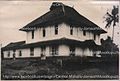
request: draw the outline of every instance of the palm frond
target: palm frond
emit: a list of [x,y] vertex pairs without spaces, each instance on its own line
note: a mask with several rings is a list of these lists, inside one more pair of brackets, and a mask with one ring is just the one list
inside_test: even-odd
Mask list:
[[118,7],[113,6],[112,12],[111,12],[113,16],[117,15],[118,13]]
[[107,17],[104,17],[106,22],[107,22],[105,26],[105,28],[110,27],[113,21],[113,27],[117,25],[115,24],[119,22],[118,9],[118,7],[114,6],[113,7],[113,8],[110,14],[107,10],[106,16],[107,14]]

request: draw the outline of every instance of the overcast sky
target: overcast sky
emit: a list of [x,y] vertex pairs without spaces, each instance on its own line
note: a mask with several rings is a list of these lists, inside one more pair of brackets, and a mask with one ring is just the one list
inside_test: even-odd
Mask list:
[[[22,31],[19,31],[19,29],[23,27],[27,24],[31,22],[33,20],[39,17],[45,13],[48,12],[51,5],[53,1],[51,0],[45,1],[41,1],[38,0],[34,1],[0,1],[0,44],[1,42],[3,46],[11,42],[21,41],[26,39],[26,33]],[[76,0],[72,1],[66,0],[68,1],[60,1],[63,2],[65,4],[75,8],[79,13],[92,21],[102,28],[104,29],[105,24],[105,23],[102,22],[104,21],[103,16],[105,15],[106,11],[110,11],[112,9],[113,5],[116,5],[120,2],[116,1],[109,2],[104,1],[100,1]],[[114,41],[118,44],[120,44],[119,38],[120,38],[119,34],[120,32],[120,27],[116,26],[115,31],[115,39]],[[106,38],[109,34],[111,37],[111,30],[113,29],[106,29],[104,30],[108,31],[108,34],[104,35],[100,36],[103,38]]]

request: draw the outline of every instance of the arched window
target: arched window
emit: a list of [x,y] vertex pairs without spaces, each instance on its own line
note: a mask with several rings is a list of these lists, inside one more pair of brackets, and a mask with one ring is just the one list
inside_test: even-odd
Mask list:
[[8,51],[8,55],[6,56],[10,57],[10,51]]
[[58,25],[55,25],[55,35],[59,34],[58,33]]
[[30,48],[30,56],[34,56],[34,48]]
[[94,34],[94,40],[96,40],[96,34]]
[[34,39],[34,31],[32,31],[32,39]]
[[86,32],[87,31],[83,30],[83,35],[86,36]]
[[73,28],[74,27],[70,26],[70,35],[73,35]]
[[43,29],[43,37],[47,36],[46,35],[46,31],[44,27]]
[[13,57],[15,60],[16,56],[16,50],[13,50]]
[[20,49],[19,54],[19,56],[22,56],[22,51]]

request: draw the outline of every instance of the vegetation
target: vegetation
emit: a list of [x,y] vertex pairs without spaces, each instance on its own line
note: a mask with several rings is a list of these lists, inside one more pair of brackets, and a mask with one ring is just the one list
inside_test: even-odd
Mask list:
[[105,40],[103,39],[101,39],[101,44],[102,50],[101,48],[102,52],[101,55],[104,56],[115,56],[119,57],[119,51],[118,44],[117,46],[114,42],[113,44],[113,39],[112,41],[111,37],[107,36],[109,37]]
[[[83,57],[83,58],[73,56],[74,59],[67,59],[70,58],[72,57],[66,57],[68,58],[63,60],[62,61],[62,65],[61,67],[60,60],[61,59],[56,59],[53,57],[49,58],[46,60],[40,60],[39,58],[31,59],[15,59],[17,60],[11,59],[6,59],[2,60],[2,62],[1,66],[2,70],[1,74],[2,80],[12,80],[10,79],[17,80],[22,80],[20,79],[29,80],[38,80],[45,79],[49,80],[54,79],[63,79],[61,80],[68,79],[76,80],[79,79],[118,79],[118,63],[118,59],[109,58],[105,58],[89,57]],[[105,77],[86,78],[82,78],[80,77],[87,76],[100,76],[98,75],[105,76],[113,76],[115,77],[111,77],[103,78]],[[65,77],[53,77],[57,75],[60,76],[67,76]],[[41,78],[36,76],[46,76],[46,77]],[[26,76],[35,76],[37,77],[24,77]],[[77,77],[69,77],[71,76],[79,76]],[[82,63],[81,64],[81,60],[82,58]],[[50,76],[52,77],[47,77]]]
[[105,18],[106,23],[107,21],[105,28],[111,27],[111,24],[113,26],[112,39],[113,41],[114,35],[114,27],[117,25],[115,24],[119,22],[119,10],[118,6],[116,7],[117,6],[113,6],[113,8],[111,12],[110,12],[107,11],[106,15],[107,15]]

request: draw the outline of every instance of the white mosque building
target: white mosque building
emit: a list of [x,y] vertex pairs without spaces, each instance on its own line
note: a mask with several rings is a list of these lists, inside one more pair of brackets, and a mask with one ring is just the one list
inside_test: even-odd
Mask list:
[[40,57],[41,59],[43,58],[50,57],[55,56],[53,57],[66,56],[101,56],[99,55],[100,51],[100,35],[103,34],[108,33],[94,23],[86,18],[80,14],[72,7],[71,7],[59,2],[53,2],[50,8],[50,11],[49,11],[43,15],[31,22],[19,30],[26,32],[26,39],[25,41],[13,42],[2,48],[3,54],[3,58],[31,58]]

